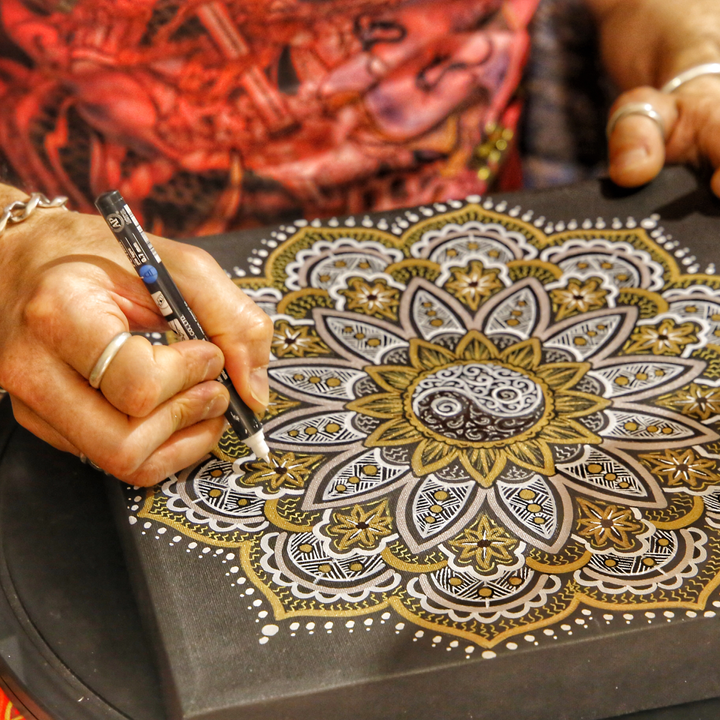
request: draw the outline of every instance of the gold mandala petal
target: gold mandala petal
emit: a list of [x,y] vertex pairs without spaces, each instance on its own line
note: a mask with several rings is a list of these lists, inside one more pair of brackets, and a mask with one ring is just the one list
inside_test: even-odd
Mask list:
[[395,393],[380,393],[364,396],[347,404],[345,408],[359,413],[381,419],[390,419],[397,418],[402,411],[402,405],[401,396]]
[[402,417],[396,417],[377,427],[365,441],[366,446],[371,447],[376,447],[402,445],[416,442],[422,438],[419,432]]
[[539,377],[544,380],[551,390],[563,390],[572,388],[582,379],[591,367],[590,363],[584,362],[558,362],[537,367],[534,372]]
[[443,347],[414,337],[410,342],[410,360],[414,368],[420,371],[431,370],[454,361],[456,358],[454,353]]
[[479,448],[471,451],[462,452],[459,457],[461,463],[470,476],[475,480],[483,487],[490,487],[505,468],[508,459],[508,455],[504,451],[493,448]]
[[538,440],[542,439],[547,442],[558,444],[601,444],[601,438],[579,423],[568,416],[554,418],[541,430]]
[[463,337],[458,344],[455,351],[457,358],[467,360],[482,362],[487,360],[499,358],[499,352],[493,343],[481,333],[473,329]]
[[500,357],[501,360],[513,366],[528,370],[536,370],[542,359],[542,349],[540,341],[534,337],[513,345],[501,352]]
[[417,371],[413,368],[407,366],[389,365],[384,366],[368,366],[364,368],[365,372],[381,387],[387,391],[396,393],[404,391],[412,382],[417,376]]
[[564,416],[569,418],[586,416],[602,410],[611,405],[611,401],[592,394],[579,391],[567,390],[559,391],[554,394],[554,403],[556,412]]
[[504,449],[511,461],[520,466],[543,475],[553,475],[555,472],[554,462],[550,448],[547,443],[540,437],[531,440],[514,444]]
[[416,475],[423,476],[441,469],[445,467],[456,459],[460,453],[459,448],[450,448],[435,441],[430,439],[422,439],[414,451],[411,460],[412,468]]

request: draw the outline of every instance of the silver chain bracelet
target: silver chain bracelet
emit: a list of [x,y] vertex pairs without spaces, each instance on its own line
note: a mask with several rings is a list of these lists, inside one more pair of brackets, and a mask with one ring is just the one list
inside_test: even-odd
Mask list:
[[6,227],[9,223],[17,224],[25,220],[38,208],[44,209],[51,208],[62,208],[67,211],[66,205],[68,198],[64,196],[59,196],[50,201],[43,193],[32,193],[30,197],[27,201],[16,201],[8,205],[4,208],[0,217],[0,234],[5,231]]

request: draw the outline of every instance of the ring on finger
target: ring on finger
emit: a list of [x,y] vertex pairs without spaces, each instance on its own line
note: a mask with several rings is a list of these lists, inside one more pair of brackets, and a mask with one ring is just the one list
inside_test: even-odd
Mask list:
[[89,384],[95,389],[99,388],[105,373],[114,358],[126,341],[132,337],[131,333],[127,332],[121,332],[110,341],[98,359],[93,368],[88,379]]
[[641,115],[647,117],[655,122],[658,126],[661,132],[664,142],[666,138],[665,125],[661,116],[651,104],[646,102],[634,102],[620,106],[610,117],[606,129],[606,134],[609,138],[619,121],[624,118],[631,115]]
[[79,460],[84,464],[89,466],[96,471],[105,472],[101,467],[91,460],[84,453],[80,453]]

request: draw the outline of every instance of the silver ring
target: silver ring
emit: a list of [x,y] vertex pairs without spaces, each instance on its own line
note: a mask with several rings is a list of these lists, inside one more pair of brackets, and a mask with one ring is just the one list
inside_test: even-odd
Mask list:
[[720,63],[714,62],[692,67],[679,74],[662,86],[661,92],[668,94],[673,92],[685,84],[698,77],[709,75],[720,75]]
[[131,333],[127,332],[122,332],[115,336],[108,344],[98,359],[90,374],[88,381],[93,388],[98,389],[105,373],[110,364],[120,349],[128,339],[132,337]]
[[609,138],[619,121],[624,118],[631,115],[640,115],[648,117],[657,124],[661,132],[664,142],[666,137],[664,121],[655,108],[649,103],[634,102],[623,105],[614,112],[609,119],[606,129],[606,134]]
[[97,471],[106,472],[102,468],[87,457],[84,453],[80,453],[79,458],[82,463],[87,465]]

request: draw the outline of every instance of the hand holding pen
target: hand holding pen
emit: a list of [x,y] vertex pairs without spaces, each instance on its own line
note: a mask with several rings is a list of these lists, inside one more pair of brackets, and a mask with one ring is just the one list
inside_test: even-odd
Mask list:
[[[99,391],[88,383],[91,372],[111,339],[128,330],[165,330],[168,325],[101,217],[54,209],[38,210],[26,221],[7,229],[0,239],[0,258],[5,280],[0,285],[0,385],[9,392],[16,418],[23,426],[61,450],[85,456],[105,470],[134,485],[151,485],[191,464],[211,450],[223,432],[229,392],[215,380],[225,366],[248,407],[260,411],[268,401],[267,366],[273,327],[269,319],[229,278],[206,252],[162,238],[150,237],[213,343],[193,341],[153,347],[144,337],[133,336],[120,349],[103,374]],[[0,187],[0,205],[26,197],[22,192]]]

